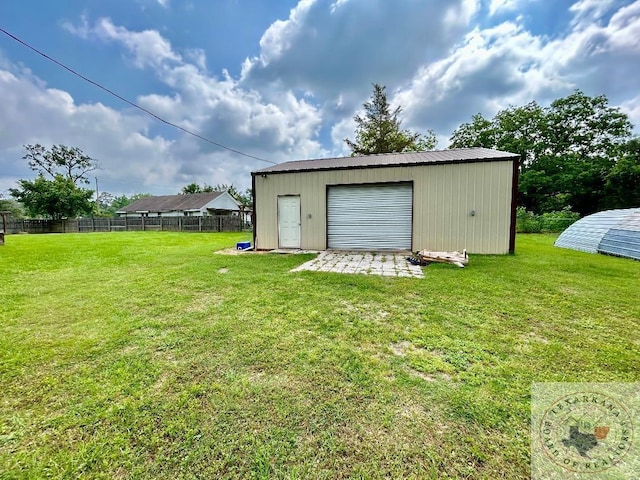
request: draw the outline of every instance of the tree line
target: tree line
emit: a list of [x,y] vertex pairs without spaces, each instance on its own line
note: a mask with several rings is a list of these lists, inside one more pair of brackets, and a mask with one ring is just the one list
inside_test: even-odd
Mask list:
[[[520,154],[518,206],[533,214],[543,214],[556,211],[573,212],[584,215],[605,209],[640,207],[640,138],[632,136],[632,125],[627,115],[618,108],[610,107],[606,95],[591,97],[576,89],[571,95],[555,100],[545,107],[533,102],[520,106],[510,106],[489,119],[478,113],[452,133],[449,148],[485,147]],[[19,216],[23,208],[28,216],[58,219],[83,215],[112,216],[119,209],[148,194],[144,193],[116,196],[104,192],[95,199],[94,191],[82,186],[89,183],[87,174],[99,167],[96,162],[76,147],[55,145],[49,149],[37,144],[25,146],[26,152],[23,158],[37,175],[33,180],[19,179],[18,188],[8,190],[14,200],[0,198],[0,210],[8,210]],[[390,105],[384,85],[374,84],[371,99],[363,104],[364,113],[355,115],[356,128],[354,140],[344,139],[352,155],[359,155],[430,150],[436,147],[436,137],[432,129],[423,134],[402,129],[400,115],[403,107]],[[214,186],[191,183],[181,189],[180,194],[188,194],[226,190],[246,207],[252,204],[252,189],[240,193],[234,185],[219,184]]]
[[469,123],[462,124],[452,135],[450,148],[477,147],[493,148],[519,154],[521,158],[519,172],[519,205],[536,214],[562,210],[571,210],[583,215],[606,209],[640,207],[640,139],[632,136],[632,125],[627,115],[617,108],[610,107],[606,96],[589,97],[578,89],[569,96],[555,100],[545,108],[534,102],[518,107],[510,107],[499,112],[490,120],[479,114],[474,115]]
[[[627,115],[618,108],[609,106],[607,96],[590,97],[577,90],[566,97],[554,100],[549,106],[543,107],[534,102],[521,106],[512,106],[500,111],[490,120],[479,113],[473,115],[470,122],[461,124],[452,134],[449,148],[484,147],[520,154],[518,205],[533,214],[541,214],[557,211],[571,211],[583,215],[606,209],[640,207],[640,138],[632,136],[632,125]],[[429,149],[436,145],[432,130],[423,135],[401,129],[400,113],[402,107],[390,108],[384,87],[374,84],[372,99],[364,104],[364,116],[355,115],[356,129],[355,141],[344,139],[354,155],[399,152]]]

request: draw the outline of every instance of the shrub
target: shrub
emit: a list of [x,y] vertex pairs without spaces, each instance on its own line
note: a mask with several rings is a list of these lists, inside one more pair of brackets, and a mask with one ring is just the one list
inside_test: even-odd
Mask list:
[[538,215],[526,210],[524,207],[517,207],[516,230],[520,233],[561,232],[579,219],[579,214],[571,211],[568,207],[558,211],[548,212]]

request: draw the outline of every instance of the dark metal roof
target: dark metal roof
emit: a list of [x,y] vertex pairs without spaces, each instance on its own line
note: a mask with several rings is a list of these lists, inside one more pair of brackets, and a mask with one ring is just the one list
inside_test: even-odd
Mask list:
[[141,198],[126,206],[119,209],[118,212],[160,212],[171,211],[194,210],[198,210],[225,192],[216,192],[162,196],[153,196]]
[[465,148],[461,149],[451,149],[434,151],[394,153],[308,160],[286,162],[259,170],[252,174],[303,172],[308,171],[323,170],[404,166],[408,166],[443,163],[462,163],[507,160],[519,159],[519,155],[507,152],[484,148]]

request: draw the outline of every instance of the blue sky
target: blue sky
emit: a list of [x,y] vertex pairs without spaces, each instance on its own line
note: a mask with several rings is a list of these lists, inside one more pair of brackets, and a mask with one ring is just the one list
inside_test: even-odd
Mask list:
[[[0,2],[0,26],[63,63],[172,122],[198,132],[216,142],[274,162],[349,154],[342,139],[353,136],[353,117],[370,94],[372,82],[385,84],[391,101],[403,106],[403,126],[418,131],[435,130],[440,148],[446,148],[453,130],[477,112],[491,118],[500,109],[537,100],[542,106],[579,88],[589,95],[607,94],[611,104],[625,110],[636,127],[640,124],[640,1],[596,0],[268,0],[69,0],[62,2],[25,0],[18,2]],[[22,158],[25,143],[77,145],[100,162],[99,187],[114,194],[145,192],[171,195],[190,182],[235,184],[240,190],[250,186],[250,172],[269,165],[225,151],[168,127],[73,76],[0,33],[0,90],[4,104],[0,112],[0,193],[5,193],[18,179],[34,177]]]

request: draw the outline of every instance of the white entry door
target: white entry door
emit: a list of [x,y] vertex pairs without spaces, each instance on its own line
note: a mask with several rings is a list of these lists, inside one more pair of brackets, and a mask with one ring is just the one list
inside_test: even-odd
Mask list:
[[300,196],[278,196],[278,215],[279,245],[280,248],[300,248],[300,227],[301,223],[300,208]]

